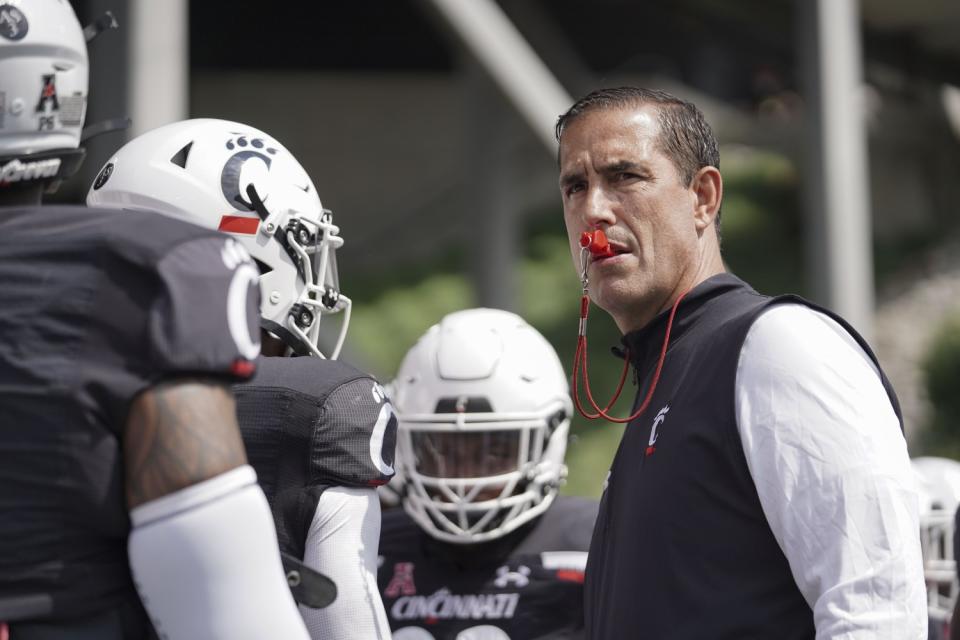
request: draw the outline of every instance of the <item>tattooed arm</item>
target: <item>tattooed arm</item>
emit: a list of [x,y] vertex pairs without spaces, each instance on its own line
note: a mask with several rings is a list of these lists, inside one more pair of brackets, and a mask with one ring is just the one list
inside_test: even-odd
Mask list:
[[233,397],[225,384],[202,380],[180,380],[160,384],[139,395],[132,405],[125,430],[124,445],[127,502],[130,509],[149,501],[174,492],[246,464],[246,455],[237,424]]
[[248,466],[235,415],[233,398],[225,385],[199,380],[184,380],[155,386],[135,399],[125,431],[124,450],[128,502],[133,526],[128,546],[131,569],[142,600],[158,632],[170,638],[200,638],[271,637],[308,640],[307,632],[286,584],[270,509],[252,468]]

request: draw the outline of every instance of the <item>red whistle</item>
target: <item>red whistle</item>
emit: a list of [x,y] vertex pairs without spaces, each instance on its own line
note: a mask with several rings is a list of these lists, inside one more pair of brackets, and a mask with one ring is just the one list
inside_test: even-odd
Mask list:
[[581,234],[580,241],[581,247],[588,248],[592,255],[597,258],[604,258],[613,256],[614,254],[603,231],[599,229],[592,232],[586,231]]

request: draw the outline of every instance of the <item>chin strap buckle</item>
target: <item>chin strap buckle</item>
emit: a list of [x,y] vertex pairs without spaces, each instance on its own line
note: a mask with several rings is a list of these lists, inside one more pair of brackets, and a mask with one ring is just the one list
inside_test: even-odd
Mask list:
[[299,603],[312,608],[324,608],[333,603],[337,596],[337,588],[334,582],[328,577],[307,566],[300,560],[289,554],[281,552],[281,557],[288,585],[295,600]]

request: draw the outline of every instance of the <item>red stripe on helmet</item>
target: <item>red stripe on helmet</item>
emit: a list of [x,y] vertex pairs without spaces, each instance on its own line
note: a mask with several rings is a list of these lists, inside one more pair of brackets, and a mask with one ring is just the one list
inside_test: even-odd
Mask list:
[[252,217],[228,215],[223,215],[219,224],[218,230],[229,233],[252,235],[256,235],[260,223],[260,219],[256,217]]

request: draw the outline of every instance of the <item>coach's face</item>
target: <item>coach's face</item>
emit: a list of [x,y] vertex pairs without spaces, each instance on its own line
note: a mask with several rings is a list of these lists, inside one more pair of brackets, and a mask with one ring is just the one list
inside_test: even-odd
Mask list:
[[[716,208],[705,202],[702,191],[702,169],[690,185],[684,184],[675,165],[658,145],[660,129],[654,104],[632,108],[596,109],[579,116],[564,128],[560,144],[560,185],[566,226],[575,266],[580,271],[580,233],[600,228],[607,235],[615,256],[591,260],[588,269],[590,297],[613,317],[622,333],[641,328],[699,280],[705,258],[705,243],[709,243]],[[710,168],[716,175],[709,178],[719,187],[719,173]]]

